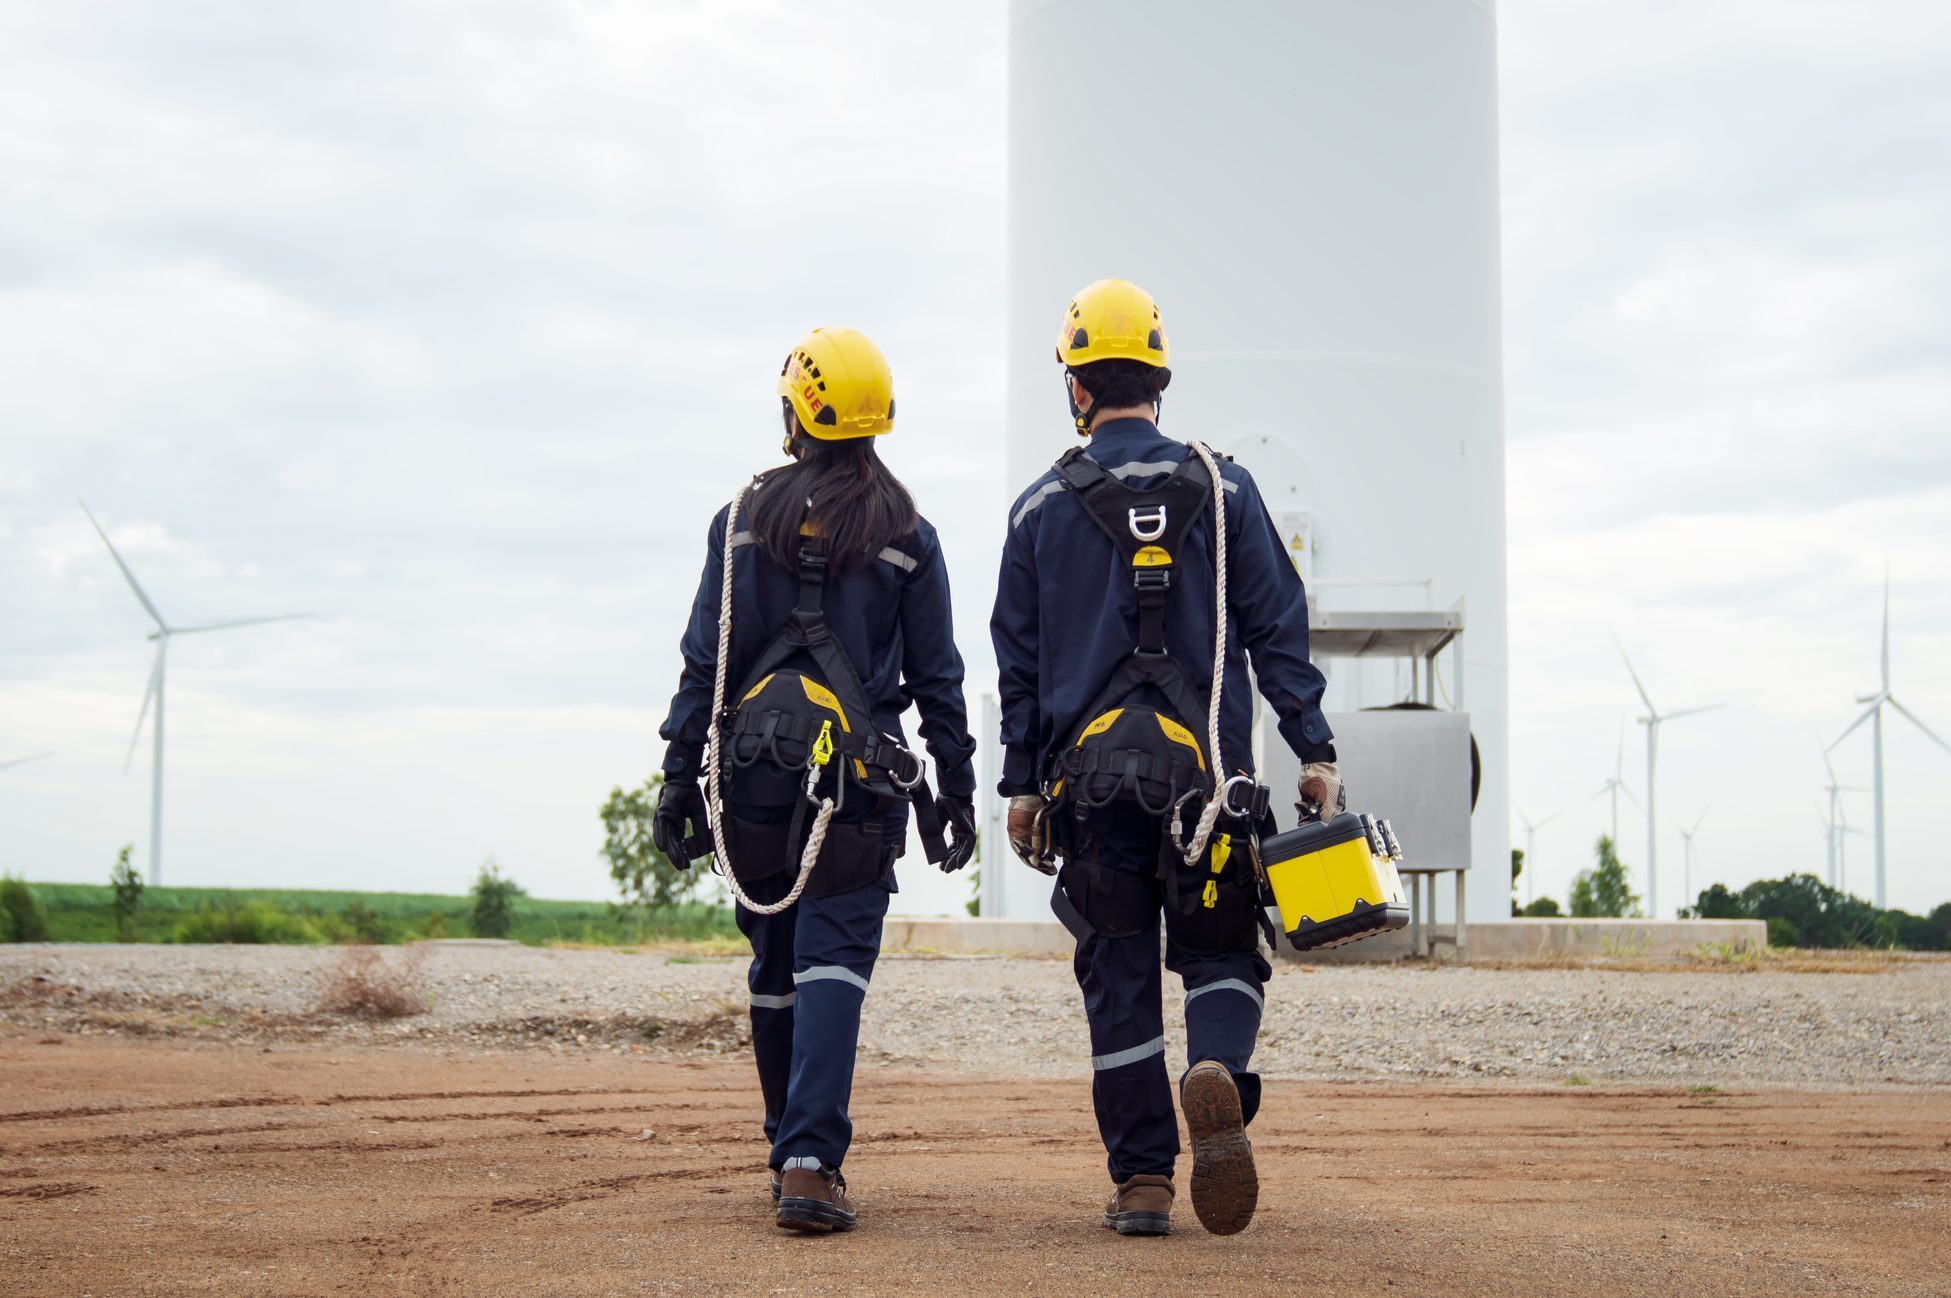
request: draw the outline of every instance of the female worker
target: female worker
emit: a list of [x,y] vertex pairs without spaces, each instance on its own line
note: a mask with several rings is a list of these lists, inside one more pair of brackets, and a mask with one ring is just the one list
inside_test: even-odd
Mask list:
[[[667,741],[663,792],[653,825],[655,844],[680,868],[708,852],[738,898],[737,921],[754,950],[748,977],[753,1043],[764,1101],[778,1226],[811,1233],[853,1229],[857,1218],[839,1171],[852,1133],[848,1111],[860,1017],[912,805],[930,856],[946,873],[963,867],[975,852],[973,741],[967,730],[962,663],[953,638],[948,580],[936,533],[874,450],[873,439],[894,429],[891,369],[875,343],[852,329],[814,330],[788,354],[779,382],[788,464],[754,479],[710,524],[706,565],[682,643],[684,672],[661,736]],[[898,718],[913,700],[941,793],[931,800],[919,757],[906,747]]]

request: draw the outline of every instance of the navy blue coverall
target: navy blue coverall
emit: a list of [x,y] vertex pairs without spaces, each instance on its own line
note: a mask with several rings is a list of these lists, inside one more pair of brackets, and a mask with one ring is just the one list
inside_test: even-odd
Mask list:
[[[1086,720],[1082,714],[1139,639],[1136,599],[1129,570],[1113,545],[1053,471],[1041,476],[1012,506],[991,627],[1000,676],[1005,771],[998,791],[1006,797],[1039,792],[1047,757]],[[1249,473],[1222,460],[1229,554],[1228,642],[1221,700],[1221,747],[1227,772],[1252,771],[1249,660],[1286,741],[1306,761],[1332,758],[1332,734],[1319,708],[1326,681],[1309,661],[1306,591]],[[1094,1104],[1112,1178],[1172,1173],[1180,1145],[1164,1057],[1158,907],[1147,924],[1130,936],[1106,936],[1081,925],[1073,968],[1083,994],[1091,1033]],[[1232,1072],[1249,1122],[1259,1106],[1259,1078],[1249,1068],[1271,968],[1258,949],[1258,932],[1224,951],[1195,950],[1180,941],[1173,907],[1166,905],[1166,967],[1184,980],[1189,1066],[1211,1058]],[[1166,610],[1166,647],[1203,688],[1212,676],[1214,629],[1212,519],[1210,506],[1175,555],[1174,585]],[[1096,429],[1085,452],[1103,468],[1136,489],[1159,485],[1192,451],[1142,418],[1110,420]],[[1157,876],[1163,826],[1127,803],[1092,815],[1101,866],[1139,880]],[[1205,744],[1205,717],[1183,719]]]
[[[840,1167],[850,1140],[849,1104],[861,1013],[894,883],[893,862],[905,845],[906,807],[889,817],[886,863],[881,880],[839,895],[803,897],[781,914],[761,917],[738,906],[736,920],[753,948],[748,980],[754,1049],[765,1107],[764,1133],[772,1143],[771,1167]],[[828,577],[823,616],[862,679],[879,730],[903,740],[900,717],[911,702],[917,706],[939,793],[967,798],[974,790],[974,743],[967,726],[961,658],[954,642],[948,579],[935,529],[926,520],[863,568]],[[721,509],[709,529],[707,560],[681,647],[685,668],[661,735],[668,742],[663,767],[666,779],[701,780],[716,661],[727,511]],[[734,535],[733,613],[728,688],[736,689],[791,616],[798,596],[798,577],[763,555],[747,533]],[[745,889],[761,905],[786,895],[797,873],[792,868]]]

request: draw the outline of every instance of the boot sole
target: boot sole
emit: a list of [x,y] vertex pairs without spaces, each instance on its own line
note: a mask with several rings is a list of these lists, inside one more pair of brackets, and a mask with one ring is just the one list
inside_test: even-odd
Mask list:
[[796,1197],[783,1197],[779,1200],[775,1221],[780,1228],[806,1233],[842,1233],[854,1230],[857,1223],[857,1215],[845,1211],[826,1201]]
[[1162,1236],[1170,1233],[1169,1214],[1137,1211],[1128,1211],[1119,1213],[1105,1213],[1104,1225],[1122,1235],[1135,1236]]
[[1207,1232],[1222,1236],[1240,1232],[1252,1221],[1257,1204],[1258,1181],[1251,1146],[1245,1134],[1238,1091],[1230,1076],[1218,1070],[1199,1070],[1189,1074],[1182,1089],[1182,1106],[1192,1141],[1193,1167],[1189,1189],[1195,1214]]

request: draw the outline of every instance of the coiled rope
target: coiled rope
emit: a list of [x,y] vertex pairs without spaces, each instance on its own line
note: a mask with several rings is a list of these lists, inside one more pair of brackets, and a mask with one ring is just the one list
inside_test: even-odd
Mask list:
[[776,903],[756,904],[743,891],[733,871],[725,835],[725,820],[721,797],[721,725],[726,691],[733,604],[734,538],[742,505],[751,488],[749,483],[741,487],[728,508],[724,537],[718,639],[705,787],[717,867],[738,903],[756,915],[776,915],[793,905],[803,893],[820,853],[836,804],[832,798],[821,798],[812,830],[802,854],[797,878],[788,893]]
[[1208,472],[1212,482],[1214,510],[1215,593],[1216,611],[1214,659],[1208,718],[1207,736],[1215,788],[1202,811],[1189,844],[1180,839],[1176,815],[1170,824],[1174,843],[1188,866],[1197,865],[1205,851],[1219,815],[1225,807],[1227,790],[1237,781],[1253,782],[1245,775],[1225,780],[1220,740],[1221,703],[1226,655],[1228,599],[1228,550],[1223,478],[1217,461],[1205,444],[1195,441],[1189,444]]

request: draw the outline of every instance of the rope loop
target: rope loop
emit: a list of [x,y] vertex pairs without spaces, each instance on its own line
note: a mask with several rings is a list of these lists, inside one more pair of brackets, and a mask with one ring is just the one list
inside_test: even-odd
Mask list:
[[721,595],[712,711],[709,731],[705,788],[715,853],[715,864],[738,903],[756,915],[776,915],[793,905],[802,894],[819,857],[836,805],[832,798],[818,799],[818,812],[801,858],[796,880],[787,895],[776,903],[755,904],[742,889],[733,870],[727,843],[721,789],[722,722],[726,692],[733,605],[732,596],[735,548],[731,542],[741,510],[752,484],[741,486],[728,507],[721,577]]

